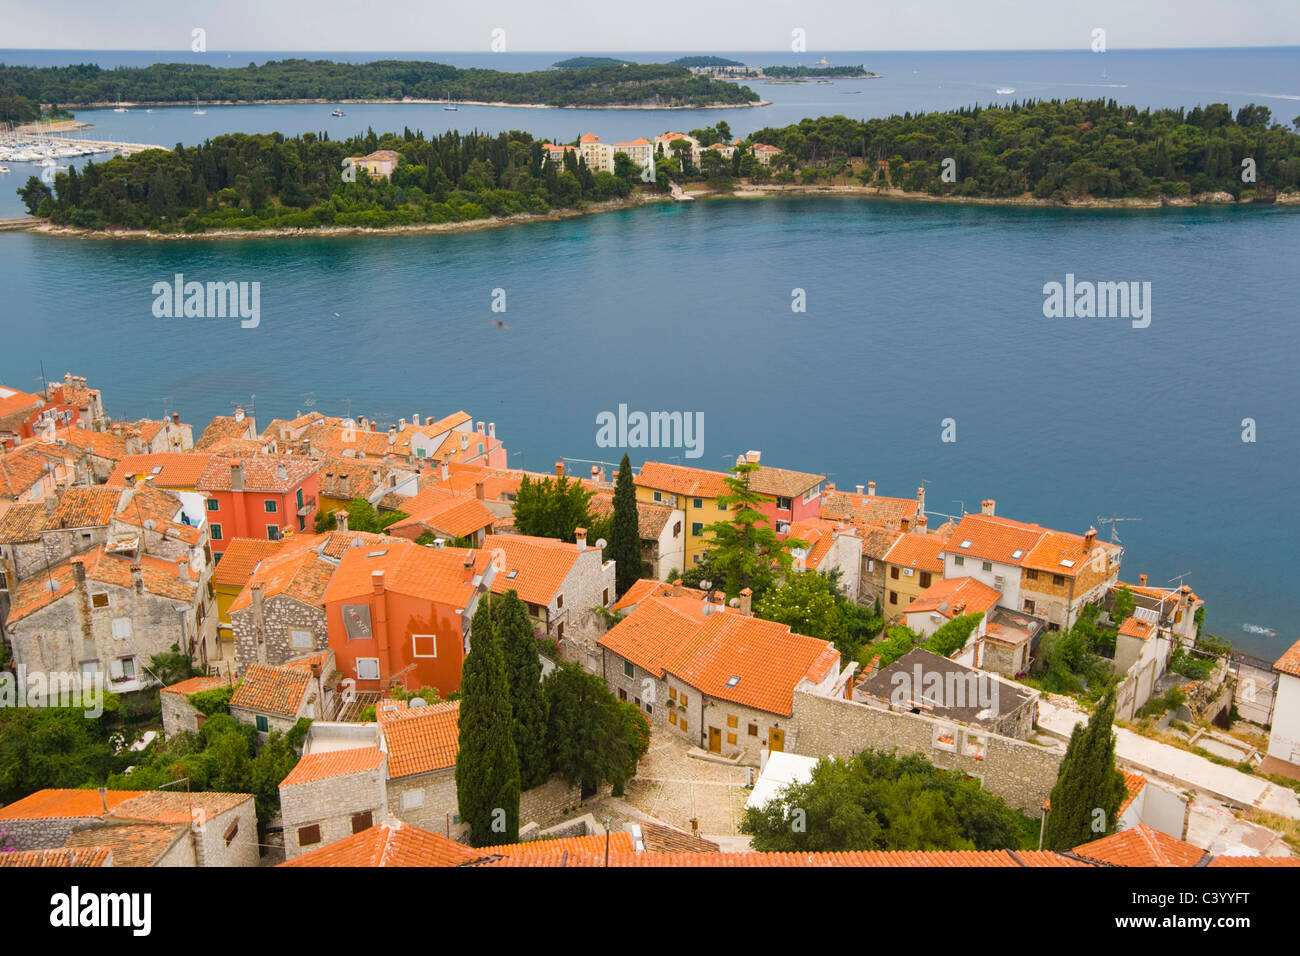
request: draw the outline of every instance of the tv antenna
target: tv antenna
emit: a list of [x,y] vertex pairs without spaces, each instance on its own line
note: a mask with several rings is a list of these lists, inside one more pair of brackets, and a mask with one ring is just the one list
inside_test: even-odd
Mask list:
[[1170,579],[1167,583],[1173,584],[1176,580],[1180,589],[1183,585],[1183,579],[1193,573],[1189,571],[1181,573]]
[[1141,521],[1141,518],[1118,517],[1116,513],[1112,513],[1112,516],[1108,518],[1100,516],[1096,519],[1096,525],[1110,525],[1111,531],[1110,539],[1111,543],[1117,545],[1122,543],[1117,532],[1117,524],[1121,522],[1130,521]]

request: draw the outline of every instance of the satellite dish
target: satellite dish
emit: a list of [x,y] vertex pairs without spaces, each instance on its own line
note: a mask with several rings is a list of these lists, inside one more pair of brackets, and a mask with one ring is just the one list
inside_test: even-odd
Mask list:
[[415,708],[428,706],[426,701],[418,696],[409,700],[408,704],[408,708]]
[[709,591],[712,586],[712,582],[706,580],[700,582],[699,587],[702,591]]
[[601,538],[596,541],[595,547],[602,550],[608,545],[605,539]]

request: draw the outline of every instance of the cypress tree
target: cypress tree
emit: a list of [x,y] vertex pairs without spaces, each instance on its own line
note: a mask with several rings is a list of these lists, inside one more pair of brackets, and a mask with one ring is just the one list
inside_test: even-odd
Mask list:
[[459,752],[455,772],[460,817],[470,826],[472,842],[480,846],[518,842],[520,774],[512,729],[511,704],[500,637],[489,595],[485,595],[471,621],[471,649],[462,667],[462,694],[459,717]]
[[546,783],[551,770],[546,741],[548,712],[541,681],[542,665],[539,656],[539,645],[524,603],[512,588],[496,605],[495,615],[504,646],[504,660],[513,720],[513,735],[518,761],[521,788],[525,790]]
[[610,556],[616,563],[616,594],[621,596],[642,576],[642,565],[638,515],[631,467],[628,456],[625,452],[621,462],[614,495],[610,548]]
[[1114,765],[1115,739],[1112,728],[1115,708],[1114,690],[1105,694],[1088,723],[1076,725],[1061,765],[1057,782],[1050,795],[1050,806],[1044,832],[1044,849],[1067,850],[1114,832],[1119,809],[1125,794],[1124,776]]

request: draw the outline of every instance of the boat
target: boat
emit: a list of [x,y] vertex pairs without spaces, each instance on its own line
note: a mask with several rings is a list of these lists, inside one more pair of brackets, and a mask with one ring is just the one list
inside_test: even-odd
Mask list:
[[121,106],[117,106],[119,107],[114,108],[113,112],[118,113],[124,113],[128,112],[127,108]]
[[195,110],[193,111],[193,115],[206,115],[206,111],[200,108],[198,100],[196,98],[195,106]]
[[4,165],[0,165],[0,174],[6,174],[10,173],[10,168]]
[[445,111],[457,111],[458,107],[455,102],[455,101],[448,97],[448,101],[444,108]]
[[996,93],[999,95],[1007,95],[1011,94],[1015,92],[1014,88],[1007,87],[997,88]]
[[336,117],[342,117],[346,115],[341,109],[336,108],[331,112],[331,116]]

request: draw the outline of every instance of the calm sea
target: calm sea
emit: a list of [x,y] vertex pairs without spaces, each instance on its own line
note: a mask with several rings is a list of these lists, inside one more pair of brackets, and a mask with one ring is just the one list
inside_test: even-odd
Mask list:
[[[1295,384],[1300,327],[1295,321],[1294,265],[1300,255],[1300,220],[1294,210],[1259,208],[1128,212],[997,209],[812,198],[698,202],[458,235],[214,242],[100,242],[0,233],[0,381],[24,389],[71,369],[101,387],[114,417],[156,416],[173,409],[198,426],[238,404],[255,407],[260,423],[308,409],[394,420],[463,409],[496,425],[517,466],[548,470],[559,457],[610,460],[620,453],[596,446],[596,415],[618,409],[702,412],[705,423],[703,456],[683,462],[720,469],[744,449],[761,449],[765,463],[823,473],[842,487],[875,480],[881,494],[912,495],[924,480],[930,512],[956,514],[995,497],[998,513],[1080,532],[1101,516],[1120,515],[1125,577],[1163,583],[1182,575],[1209,603],[1209,627],[1249,651],[1272,657],[1296,639],[1300,624],[1289,570],[1300,528],[1293,502],[1300,446]],[[857,110],[799,103],[722,113],[737,131],[827,111],[866,115],[957,105],[1008,84],[1033,95],[1069,95],[1033,87],[1055,68],[1059,85],[1101,70],[1078,54],[837,54],[890,75],[844,97],[825,87],[760,87],[764,95],[862,103]],[[1280,116],[1300,86],[1294,50],[1106,54],[1110,78],[1130,81],[1128,100],[1144,104],[1264,101]],[[565,138],[588,126],[608,137],[697,125],[695,115],[556,111],[422,111],[427,123],[393,118],[414,107],[377,107],[376,130],[403,125],[522,128]],[[317,106],[95,115],[120,138],[193,142],[220,129],[315,129],[327,125]],[[181,272],[187,279],[261,282],[261,325],[241,330],[237,320],[154,319],[152,285]],[[1151,282],[1152,322],[1142,330],[1121,319],[1045,319],[1042,286],[1069,273],[1081,280]],[[941,442],[941,421],[955,418],[957,442]],[[497,288],[506,290],[507,314],[489,312]],[[1244,418],[1256,420],[1257,442],[1240,440]],[[793,289],[806,291],[807,312],[791,311]],[[670,460],[681,449],[631,455]],[[471,65],[475,58],[425,55]],[[1228,86],[1228,62],[1243,75]]]

